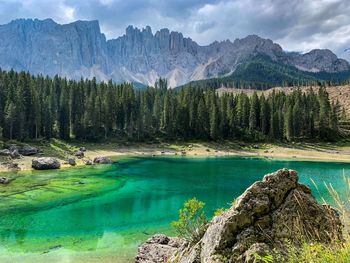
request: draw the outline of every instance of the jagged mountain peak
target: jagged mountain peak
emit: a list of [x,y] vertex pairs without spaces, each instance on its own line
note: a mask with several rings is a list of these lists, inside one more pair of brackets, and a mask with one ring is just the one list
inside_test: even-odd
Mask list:
[[34,19],[18,19],[0,27],[0,67],[6,69],[25,70],[35,74],[61,75],[70,78],[78,78],[83,77],[90,78],[95,77],[99,80],[105,80],[112,79],[116,82],[131,81],[153,86],[155,80],[160,77],[167,78],[173,87],[184,84],[190,81],[216,77],[225,76],[235,71],[238,65],[260,54],[266,55],[276,62],[295,66],[304,71],[316,71],[337,72],[349,69],[349,63],[344,60],[338,59],[334,53],[329,50],[313,50],[306,54],[290,53],[284,52],[281,46],[268,39],[262,38],[257,35],[250,35],[244,38],[233,40],[217,41],[205,46],[199,45],[189,37],[185,37],[182,33],[163,28],[153,33],[151,26],[146,26],[140,29],[131,25],[126,28],[125,34],[115,39],[107,40],[101,32],[98,20],[88,21],[76,21],[69,24],[60,25],[51,19],[42,20]]

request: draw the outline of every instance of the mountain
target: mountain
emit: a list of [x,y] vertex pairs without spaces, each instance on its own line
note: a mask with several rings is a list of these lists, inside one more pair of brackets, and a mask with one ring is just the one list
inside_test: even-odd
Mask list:
[[171,32],[165,28],[153,33],[149,25],[141,30],[130,25],[123,36],[109,40],[101,32],[98,21],[78,21],[64,25],[58,24],[51,19],[42,20],[20,19],[0,26],[0,67],[6,70],[13,69],[18,71],[23,70],[36,74],[59,75],[74,79],[95,77],[99,80],[105,80],[112,79],[116,82],[133,82],[151,86],[160,77],[167,78],[169,85],[173,87],[185,84],[191,81],[220,77],[229,77],[241,66],[257,57],[264,56],[278,65],[291,67],[298,72],[307,73],[325,73],[334,74],[349,71],[349,64],[346,60],[340,59],[329,50],[313,50],[305,54],[285,52],[279,45],[268,39],[264,39],[254,35],[232,41],[215,42],[206,46],[201,46],[191,39],[184,37],[180,32]]
[[294,66],[276,61],[275,61],[268,56],[263,54],[260,54],[245,61],[238,65],[235,71],[226,76],[216,77],[208,79],[193,81],[178,87],[182,88],[190,86],[204,88],[219,88],[223,87],[244,88],[266,89],[278,86],[300,86],[311,85],[314,83],[325,81],[329,81],[335,84],[341,84],[349,80],[350,76],[350,70],[336,72],[318,71],[320,72],[308,71],[304,71]]

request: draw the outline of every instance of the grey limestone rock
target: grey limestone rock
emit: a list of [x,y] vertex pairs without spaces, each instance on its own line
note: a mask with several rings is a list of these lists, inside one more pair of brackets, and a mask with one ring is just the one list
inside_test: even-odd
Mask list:
[[34,158],[32,161],[32,168],[36,170],[44,170],[55,169],[59,169],[61,165],[59,161],[57,159],[50,157],[42,157],[38,158]]

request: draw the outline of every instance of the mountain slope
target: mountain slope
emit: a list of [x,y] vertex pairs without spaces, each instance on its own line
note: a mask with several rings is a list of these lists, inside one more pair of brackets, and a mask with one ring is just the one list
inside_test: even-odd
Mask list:
[[335,72],[317,72],[303,71],[294,66],[287,65],[273,60],[269,57],[263,54],[260,54],[247,60],[244,63],[240,64],[234,72],[227,76],[195,81],[179,87],[195,86],[203,88],[216,88],[225,87],[246,88],[265,89],[280,86],[288,86],[305,85],[323,81],[331,81],[334,83],[338,84],[342,83],[350,78],[350,70]]
[[292,53],[286,53],[279,45],[268,39],[264,39],[254,35],[241,39],[237,39],[233,42],[229,41],[215,42],[207,46],[201,46],[191,39],[184,37],[180,32],[171,32],[167,29],[162,29],[153,34],[150,27],[140,29],[129,26],[124,35],[116,39],[106,40],[105,35],[101,33],[98,21],[78,21],[64,25],[57,24],[51,19],[42,20],[20,19],[0,26],[0,67],[4,69],[26,70],[34,74],[58,75],[74,79],[95,77],[99,80],[113,79],[116,83],[126,81],[151,85],[160,77],[167,78],[171,88],[180,85],[199,80],[218,77],[226,77],[231,75],[237,70],[239,66],[262,54],[276,63],[298,68],[300,72],[320,72],[335,73],[347,71],[350,65],[346,60],[339,59],[330,50],[314,50],[306,54]]

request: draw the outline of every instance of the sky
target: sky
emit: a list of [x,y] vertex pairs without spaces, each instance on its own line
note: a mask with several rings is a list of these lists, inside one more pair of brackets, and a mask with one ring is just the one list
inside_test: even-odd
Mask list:
[[244,37],[250,34],[256,34],[265,38],[269,38],[278,43],[287,51],[293,51],[306,52],[316,48],[329,48],[339,56],[350,60],[350,0],[178,0],[174,1],[170,0],[0,0],[0,24],[5,24],[16,18],[36,18],[40,19],[51,18],[57,22],[63,24],[79,20],[99,20],[102,32],[110,39],[123,35],[127,26],[132,25],[142,28],[148,25],[152,27],[153,31],[166,27],[173,31],[178,31],[191,38],[201,45],[206,45],[216,40],[220,41],[228,39],[232,40]]

